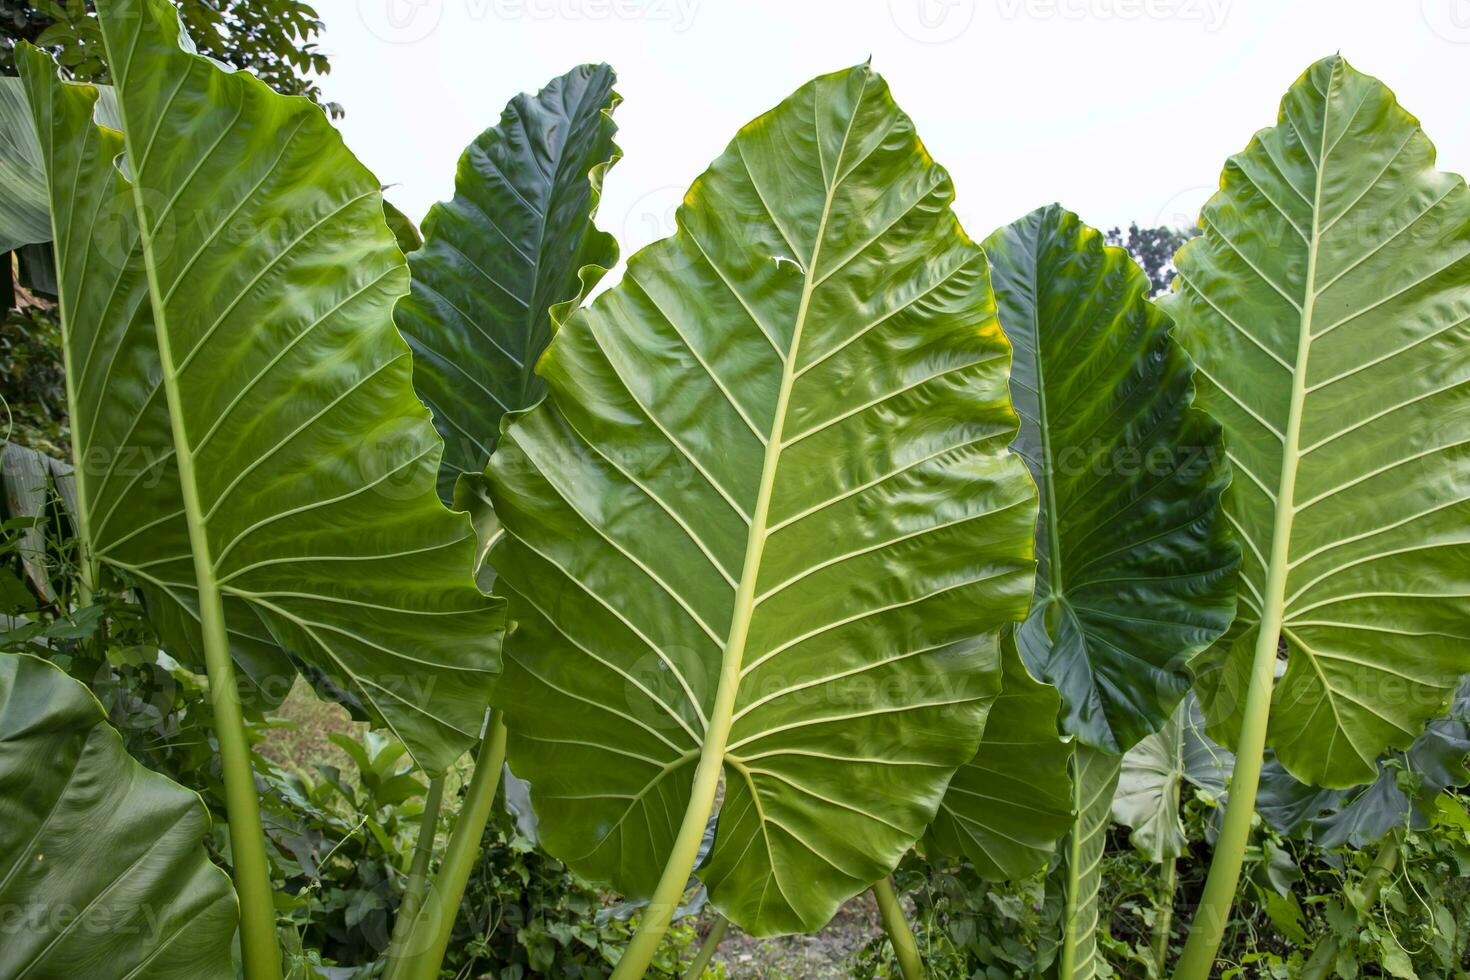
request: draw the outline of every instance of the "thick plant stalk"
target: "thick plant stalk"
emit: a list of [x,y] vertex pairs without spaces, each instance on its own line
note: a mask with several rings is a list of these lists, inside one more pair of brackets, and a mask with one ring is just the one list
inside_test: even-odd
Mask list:
[[725,934],[729,923],[725,917],[719,915],[700,949],[684,974],[685,980],[699,980]]
[[[1283,610],[1284,580],[1287,573],[1286,550],[1290,537],[1291,507],[1283,507],[1277,511],[1275,543],[1268,581],[1268,602],[1259,631],[1247,694],[1240,739],[1236,747],[1236,762],[1229,785],[1229,800],[1201,899],[1175,974],[1176,980],[1207,980],[1228,919],[1241,870],[1252,821],[1263,762],[1277,648]],[[1283,485],[1288,486],[1287,477],[1294,482],[1296,453],[1294,445],[1285,457]]]
[[[727,656],[722,667],[716,707],[695,774],[690,799],[680,828],[652,897],[644,912],[637,930],[624,951],[612,975],[612,980],[636,980],[645,974],[682,898],[694,867],[719,784],[739,684],[740,656]],[[754,575],[747,575],[737,596],[737,605],[742,596],[747,609],[753,595]],[[729,645],[742,650],[749,619],[747,615],[741,622],[738,645],[733,637]]]
[[1167,964],[1173,917],[1174,901],[1177,884],[1177,858],[1166,858],[1161,866],[1160,891],[1157,901],[1156,917],[1152,939],[1152,951],[1158,975],[1163,977]]
[[405,980],[433,980],[437,978],[469,876],[475,865],[485,827],[492,809],[504,763],[507,733],[499,710],[492,710],[487,721],[487,730],[476,759],[475,769],[437,876],[425,897],[406,942],[404,966],[398,974]]
[[879,907],[884,925],[905,980],[922,980],[924,973],[915,938],[903,912],[890,878],[885,877],[872,885],[872,891]]
[[[1229,800],[1205,885],[1176,974],[1178,980],[1206,980],[1225,929],[1241,870],[1255,807],[1264,755],[1278,648],[1283,622],[1289,572],[1296,481],[1300,457],[1300,436],[1306,396],[1306,368],[1311,345],[1312,310],[1316,292],[1309,292],[1303,303],[1278,485],[1278,503],[1275,512],[1260,620],[1248,684],[1235,765],[1230,782]],[[1315,283],[1319,228],[1315,222],[1306,273],[1306,282]],[[1318,171],[1317,199],[1321,198],[1321,175]]]
[[[270,872],[248,737],[230,649],[221,590],[205,527],[205,512],[198,490],[192,450],[184,425],[185,412],[178,380],[178,363],[171,345],[164,294],[157,272],[148,211],[137,180],[131,186],[157,340],[163,387],[167,402],[176,461],[197,586],[198,608],[216,736],[219,744],[231,844],[232,875],[239,900],[241,956],[246,980],[280,980],[281,953],[276,931]],[[130,160],[139,160],[129,134],[134,127],[125,125],[124,138]]]
[[[1400,855],[1401,839],[1399,832],[1394,832],[1382,844],[1364,881],[1364,908],[1370,910],[1377,904],[1384,882],[1396,866]],[[1324,980],[1336,963],[1339,946],[1336,936],[1330,936],[1321,942],[1303,969],[1300,980]]]
[[407,944],[428,886],[428,871],[441,806],[445,780],[443,775],[430,780],[404,896],[399,908],[394,930],[386,956],[385,980],[393,980],[401,968]]

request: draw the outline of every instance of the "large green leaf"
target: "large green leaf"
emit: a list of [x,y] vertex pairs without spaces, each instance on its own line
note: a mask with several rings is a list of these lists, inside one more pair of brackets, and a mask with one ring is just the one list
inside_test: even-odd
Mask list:
[[377,181],[350,155],[317,107],[277,95],[246,72],[231,73],[181,48],[177,15],[165,0],[120,0],[101,6],[101,24],[118,90],[123,133],[92,125],[95,88],[60,82],[49,59],[31,48],[20,55],[50,174],[77,482],[77,516],[89,554],[136,582],[171,651],[197,665],[222,612],[235,658],[252,678],[283,696],[294,674],[283,649],[367,705],[428,770],[443,769],[478,737],[493,671],[501,611],[468,580],[476,546],[468,518],[447,512],[433,491],[441,444],[411,387],[409,351],[391,321],[391,307],[407,284],[407,271],[385,223]]
[[988,716],[977,754],[957,771],[925,839],[926,852],[965,857],[984,878],[1018,880],[1047,865],[1058,839],[1068,832],[1073,820],[1072,784],[1069,769],[1073,748],[1058,735],[1057,721],[1061,701],[1055,688],[1032,679],[1009,635],[1003,641],[1003,688]]
[[745,127],[685,196],[675,234],[632,257],[623,283],[565,322],[540,363],[548,398],[509,424],[490,466],[496,511],[509,533],[490,555],[516,619],[495,701],[505,709],[513,770],[530,781],[544,845],[581,873],[641,898],[653,892],[676,839],[692,853],[723,771],[724,794],[715,843],[700,873],[717,908],[756,935],[817,928],[844,900],[888,872],[931,820],[953,770],[974,755],[985,714],[999,687],[999,628],[1022,615],[1031,590],[1035,495],[1023,464],[1005,450],[1016,428],[1005,386],[1010,351],[996,319],[983,253],[963,235],[949,207],[953,191],[876,74],[861,67],[818,78]]
[[22,245],[49,241],[52,235],[42,154],[22,82],[18,78],[0,77],[0,178],[0,253],[8,252]]
[[1156,864],[1187,854],[1187,835],[1180,816],[1181,793],[1187,783],[1221,801],[1233,764],[1233,753],[1210,740],[1204,730],[1204,720],[1197,698],[1191,692],[1180,702],[1166,727],[1142,740],[1124,756],[1118,784],[1112,803],[1112,819],[1132,830],[1130,840],[1138,850]]
[[0,945],[0,976],[45,978],[132,977],[140,980],[234,978],[230,944],[235,930],[236,901],[227,876],[209,862],[202,842],[209,830],[209,816],[198,795],[143,767],[125,753],[120,735],[106,723],[105,712],[86,687],[47,662],[29,656],[0,654],[0,907],[7,909],[3,941]]
[[1268,757],[1263,767],[1257,811],[1281,834],[1308,836],[1321,847],[1351,846],[1364,847],[1374,844],[1392,830],[1406,827],[1420,829],[1429,826],[1436,796],[1447,789],[1466,785],[1470,780],[1467,758],[1470,754],[1470,675],[1462,680],[1448,715],[1432,720],[1407,751],[1389,753],[1379,760],[1379,775],[1369,784],[1348,790],[1316,788],[1296,781],[1274,757]]
[[1177,334],[1199,365],[1201,402],[1224,423],[1236,475],[1226,508],[1245,546],[1237,625],[1198,663],[1200,694],[1216,737],[1235,742],[1252,659],[1275,656],[1279,633],[1288,661],[1272,699],[1267,742],[1296,777],[1323,786],[1348,786],[1374,778],[1377,757],[1388,747],[1407,747],[1470,668],[1470,315],[1470,198],[1460,177],[1434,170],[1434,147],[1388,89],[1333,55],[1309,68],[1284,97],[1277,126],[1260,131],[1225,167],[1220,190],[1202,210],[1203,234],[1181,249],[1169,309],[1179,323]]
[[502,414],[530,406],[545,389],[533,368],[553,334],[552,307],[565,302],[574,308],[618,258],[616,242],[592,224],[605,172],[618,157],[611,114],[618,101],[611,67],[583,65],[555,79],[536,95],[519,95],[508,104],[498,125],[486,130],[466,150],[459,162],[453,199],[433,206],[424,222],[424,244],[409,257],[413,289],[397,306],[396,320],[414,350],[414,385],[431,410],[446,447],[440,477],[441,494],[449,501],[459,473],[480,474],[498,440]]
[[1018,646],[1032,673],[1060,689],[1064,708],[1062,730],[1093,746],[1118,754],[1164,725],[1190,683],[1186,662],[1218,637],[1232,622],[1239,555],[1218,503],[1229,478],[1218,425],[1191,405],[1193,372],[1188,359],[1170,338],[1170,321],[1147,299],[1150,283],[1124,250],[1105,247],[1101,235],[1059,206],[1051,204],[998,231],[985,241],[1002,323],[1016,350],[1011,387],[1021,424],[1015,448],[1025,457],[1041,490],[1036,591],[1030,614],[1017,631]]
[[[0,253],[8,252],[24,246],[50,242],[52,233],[44,157],[22,79],[13,77],[0,77]],[[98,86],[99,97],[95,116],[102,124],[118,128],[116,103],[110,86]]]

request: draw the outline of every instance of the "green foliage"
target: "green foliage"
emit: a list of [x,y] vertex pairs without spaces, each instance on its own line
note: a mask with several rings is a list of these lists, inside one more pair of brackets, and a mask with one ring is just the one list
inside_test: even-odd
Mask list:
[[[342,117],[344,109],[336,102],[324,102],[316,78],[331,73],[331,63],[315,42],[324,25],[312,5],[301,0],[174,0],[185,25],[200,53],[235,67],[249,69],[279,93],[304,96],[327,109],[334,118]],[[0,0],[0,74],[16,74],[14,49],[18,40],[28,41],[50,52],[78,81],[108,82],[110,76],[93,0]]]
[[[1326,976],[1348,978],[1384,976],[1417,977],[1421,980],[1462,980],[1470,941],[1470,796],[1451,793],[1440,796],[1430,825],[1405,835],[1401,860],[1385,881],[1379,903],[1365,903],[1364,887],[1376,855],[1375,849],[1346,847],[1328,851],[1282,838],[1264,824],[1247,854],[1232,916],[1220,949],[1219,976],[1225,980],[1298,977],[1320,943],[1334,937],[1341,951]],[[1050,926],[1044,915],[1042,877],[1001,884],[986,881],[969,866],[931,866],[911,855],[895,878],[915,906],[914,929],[928,970],[933,978],[1029,979],[1050,963],[1035,951],[1046,946]],[[1159,980],[1150,946],[1157,908],[1158,867],[1129,844],[1124,828],[1114,828],[1102,859],[1099,943],[1102,955],[1098,975],[1126,980]],[[1207,855],[1220,804],[1209,791],[1186,789],[1181,815],[1195,856]],[[888,978],[900,975],[885,938],[871,941],[854,960],[854,976]],[[1187,860],[1180,864],[1179,907],[1186,910],[1203,885],[1204,866]],[[1178,954],[1188,922],[1186,913],[1172,934],[1171,959]]]
[[225,980],[233,976],[229,943],[236,926],[236,902],[227,877],[208,860],[202,842],[210,823],[198,795],[129,759],[117,732],[105,724],[105,712],[86,687],[43,659],[24,655],[0,654],[0,907],[6,911],[4,943],[0,943],[0,975],[48,977],[139,974],[158,980]]
[[515,613],[493,699],[506,713],[512,769],[530,779],[545,846],[581,872],[668,910],[687,879],[723,773],[725,791],[714,846],[699,872],[717,909],[755,936],[814,929],[891,868],[925,829],[955,768],[975,755],[982,721],[999,688],[999,628],[1022,615],[1030,592],[1035,492],[1021,462],[1003,451],[1016,430],[1005,383],[1009,349],[995,316],[984,256],[953,220],[953,189],[876,73],[861,66],[817,78],[746,126],[686,194],[675,234],[631,257],[623,281],[564,322],[537,367],[549,388],[545,401],[508,421],[490,466],[495,510],[507,531],[489,557]]
[[[613,914],[602,893],[534,844],[517,826],[515,818],[502,806],[497,807],[486,828],[477,865],[470,877],[444,966],[458,975],[511,980],[533,977],[601,978],[609,975],[639,920]],[[651,976],[678,976],[699,945],[691,918],[677,923],[669,930],[650,971]]]
[[53,307],[28,304],[21,308],[5,310],[0,325],[0,392],[4,395],[0,408],[0,441],[10,440],[57,457],[68,457],[70,450],[70,433],[67,415],[64,370],[61,352],[60,326]]

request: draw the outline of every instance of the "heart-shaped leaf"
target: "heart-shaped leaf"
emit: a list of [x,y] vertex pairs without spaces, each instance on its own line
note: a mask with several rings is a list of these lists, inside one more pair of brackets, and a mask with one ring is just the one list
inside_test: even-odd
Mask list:
[[531,782],[543,845],[585,875],[671,910],[691,865],[722,775],[725,787],[715,844],[699,873],[721,912],[758,936],[820,927],[844,899],[888,873],[933,817],[953,770],[974,755],[984,715],[999,686],[999,628],[1022,615],[1030,593],[1035,494],[1022,463],[1004,449],[1016,430],[1005,386],[1010,351],[995,316],[983,252],[963,235],[949,207],[953,191],[876,74],[863,67],[818,78],[745,128],[685,196],[675,235],[633,256],[623,282],[564,323],[541,362],[547,399],[509,424],[490,466],[495,509],[509,533],[490,555],[517,620],[495,702],[506,710],[512,768]]
[[60,82],[52,61],[33,48],[19,53],[49,175],[76,466],[77,518],[86,554],[135,582],[172,653],[195,665],[226,644],[251,679],[283,697],[295,673],[286,650],[362,700],[430,772],[444,769],[478,737],[495,661],[500,612],[469,580],[476,546],[468,518],[448,513],[433,492],[441,444],[412,389],[409,351],[391,321],[391,307],[407,284],[407,272],[384,219],[378,182],[352,157],[319,109],[184,50],[175,9],[163,0],[119,0],[103,5],[99,15],[116,82],[122,132],[93,125],[94,87]]
[[1002,323],[1016,350],[1011,387],[1021,424],[1015,448],[1026,459],[1041,490],[1041,514],[1037,534],[1037,589],[1029,615],[1017,631],[1018,648],[1034,675],[1058,687],[1063,702],[1062,731],[1116,755],[1165,724],[1190,683],[1186,663],[1231,625],[1239,557],[1218,503],[1229,478],[1218,425],[1192,405],[1193,371],[1187,357],[1170,338],[1171,321],[1148,300],[1149,280],[1121,248],[1105,247],[1101,235],[1060,206],[1051,204],[996,232],[986,242]]
[[1379,754],[1410,745],[1470,667],[1470,369],[1470,195],[1460,177],[1435,170],[1434,146],[1386,87],[1334,56],[1314,64],[1285,94],[1276,126],[1261,131],[1226,166],[1219,191],[1202,210],[1203,234],[1180,249],[1175,290],[1165,301],[1198,368],[1201,402],[1224,424],[1236,476],[1225,505],[1244,545],[1239,620],[1198,665],[1198,688],[1215,737],[1235,745],[1251,677],[1269,684],[1282,641],[1288,664],[1272,695],[1267,743],[1296,778],[1325,787],[1347,787],[1374,779]]

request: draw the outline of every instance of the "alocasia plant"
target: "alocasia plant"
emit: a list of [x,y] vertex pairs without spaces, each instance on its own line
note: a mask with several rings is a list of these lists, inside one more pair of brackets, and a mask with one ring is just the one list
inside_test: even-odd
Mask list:
[[985,879],[1020,880],[1045,865],[1057,842],[1073,823],[1073,795],[1069,769],[1073,748],[1058,735],[1057,720],[1061,702],[1055,688],[1032,679],[1009,635],[1002,642],[1003,687],[985,722],[984,733],[975,757],[957,770],[925,839],[926,854],[964,857]]
[[1022,615],[1031,590],[1035,495],[1022,463],[1005,449],[1016,428],[1005,385],[1010,351],[996,319],[983,253],[962,234],[949,207],[953,191],[876,74],[864,66],[818,78],[746,127],[684,197],[675,234],[632,257],[622,283],[564,322],[540,364],[547,399],[508,423],[490,468],[494,509],[508,532],[489,556],[516,618],[495,700],[506,711],[512,767],[530,781],[543,845],[583,874],[652,901],[616,975],[641,976],[684,889],[722,779],[725,789],[713,847],[699,872],[718,910],[757,936],[816,928],[844,901],[885,875],[928,825],[953,770],[974,754],[985,712],[999,689],[999,628]]
[[[1061,698],[1060,731],[1075,737],[1070,810],[1076,816],[1048,885],[1062,890],[1052,905],[1063,910],[1058,965],[1064,980],[1093,977],[1096,967],[1095,923],[1100,855],[1122,752],[1165,724],[1190,683],[1186,663],[1230,626],[1239,555],[1218,503],[1229,478],[1218,424],[1192,405],[1194,369],[1170,336],[1171,322],[1148,300],[1149,280],[1121,248],[1105,247],[1102,235],[1056,204],[1036,210],[986,239],[1001,321],[1016,350],[1010,387],[1021,423],[1015,447],[1028,463],[1041,491],[1036,591],[1028,617],[1015,630],[1016,645],[1030,672],[1056,686]],[[964,814],[966,798],[951,791],[945,804]],[[1037,780],[1033,791],[1044,805],[1047,781]]]
[[129,757],[101,705],[86,687],[49,663],[27,655],[4,654],[0,656],[0,906],[7,910],[3,941],[0,945],[0,973],[7,977],[66,977],[133,976],[173,980],[229,980],[235,976],[230,947],[236,924],[236,902],[227,876],[209,861],[203,845],[210,819],[198,795],[147,769]]
[[618,258],[616,242],[592,224],[606,171],[619,157],[611,115],[618,101],[611,67],[582,65],[553,80],[536,95],[519,95],[508,104],[497,126],[489,128],[466,149],[459,162],[453,199],[433,206],[424,223],[424,245],[409,256],[412,291],[399,302],[394,317],[413,349],[415,387],[431,409],[446,446],[441,473],[441,494],[449,501],[460,473],[481,474],[499,437],[501,416],[534,403],[545,388],[533,369],[552,336],[554,307],[574,308]]
[[[1226,166],[1219,191],[1202,210],[1203,233],[1178,252],[1175,291],[1166,299],[1180,338],[1199,366],[1200,401],[1224,423],[1236,477],[1225,503],[1244,546],[1238,622],[1199,662],[1198,687],[1214,735],[1237,748],[1231,796],[1208,880],[1177,975],[1190,980],[1206,977],[1227,919],[1250,826],[1264,749],[1269,743],[1287,770],[1306,783],[1340,788],[1372,779],[1383,750],[1408,747],[1470,667],[1470,411],[1470,197],[1461,178],[1435,170],[1432,144],[1387,88],[1333,55],[1313,65],[1283,97],[1277,126],[1260,131]],[[1286,672],[1273,684],[1280,643],[1285,645]]]
[[84,577],[95,577],[101,564],[137,585],[169,648],[182,659],[207,665],[223,764],[246,969],[250,978],[274,976],[280,971],[268,878],[232,656],[255,681],[288,682],[294,671],[285,651],[334,679],[399,736],[426,771],[441,771],[478,737],[496,659],[501,612],[470,581],[476,543],[468,518],[446,511],[433,491],[441,444],[412,388],[409,350],[393,326],[390,309],[407,284],[407,270],[384,220],[378,182],[348,152],[318,108],[274,93],[247,72],[232,73],[186,50],[175,11],[166,0],[113,0],[99,4],[101,28],[116,86],[121,132],[93,124],[94,87],[61,82],[51,59],[28,47],[18,54],[44,151],[57,256]]
[[[611,114],[618,102],[611,68],[584,64],[553,80],[536,95],[519,95],[508,104],[498,125],[485,130],[465,151],[459,162],[453,199],[433,206],[425,222],[423,243],[409,258],[413,287],[395,309],[395,319],[414,351],[414,381],[447,444],[438,482],[441,494],[472,514],[484,549],[499,530],[484,485],[483,469],[499,438],[502,416],[535,403],[545,389],[534,368],[554,332],[556,316],[573,310],[617,258],[616,242],[592,224],[606,172],[619,156]],[[494,797],[505,736],[497,712],[477,760],[477,770],[418,929],[435,938],[412,956],[414,972],[429,979],[436,975]],[[402,977],[395,963],[408,941],[409,914],[395,932],[388,977]]]

